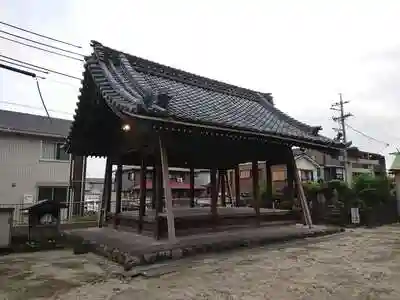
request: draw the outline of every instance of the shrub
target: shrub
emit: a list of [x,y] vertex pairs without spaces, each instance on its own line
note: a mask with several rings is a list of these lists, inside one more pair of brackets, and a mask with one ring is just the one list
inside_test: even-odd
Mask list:
[[322,192],[321,191],[321,185],[320,183],[312,182],[305,182],[307,183],[303,183],[303,187],[306,198],[310,201],[316,201],[317,199],[318,193]]
[[381,204],[387,203],[392,199],[390,184],[389,180],[384,176],[377,176],[375,177],[369,174],[362,174],[355,179],[353,183],[353,190],[355,194],[358,198],[364,202],[367,207],[373,207],[377,206]]

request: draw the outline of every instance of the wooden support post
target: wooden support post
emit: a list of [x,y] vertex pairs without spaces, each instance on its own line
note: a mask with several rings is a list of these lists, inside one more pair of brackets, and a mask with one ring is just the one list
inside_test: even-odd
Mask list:
[[163,198],[164,198],[163,189],[163,176],[161,162],[159,162],[158,164],[157,162],[156,171],[157,175],[156,176],[156,182],[157,196],[156,209],[158,213],[164,212],[163,211],[164,207],[164,203]]
[[138,229],[138,233],[141,233],[143,229],[143,224],[145,212],[146,198],[147,191],[146,188],[146,164],[144,159],[141,160],[140,179],[140,189],[139,210],[139,216]]
[[116,205],[114,217],[114,228],[116,228],[119,224],[119,219],[121,211],[122,183],[122,164],[118,164],[116,172],[115,181],[116,201]]
[[235,206],[238,207],[240,203],[240,172],[239,165],[236,165],[234,173],[235,181],[234,179],[235,193]]
[[155,217],[154,232],[153,234],[155,239],[160,239],[160,222],[159,213],[162,212],[163,207],[162,198],[162,192],[163,194],[162,185],[162,170],[160,162],[157,160],[155,167],[156,172],[155,173],[155,177],[153,181],[153,189],[154,187],[156,193],[155,196]]
[[156,178],[157,174],[156,169],[156,164],[153,164],[152,175],[151,184],[152,182],[152,194],[151,201],[152,199],[151,205],[153,210],[157,209],[156,208],[157,195],[156,182]]
[[226,170],[220,170],[219,173],[220,178],[221,194],[221,205],[222,207],[226,207],[226,185],[225,180],[226,174]]
[[297,168],[293,154],[291,156],[294,173],[294,177],[296,184],[298,197],[299,197],[302,209],[305,222],[309,227],[310,228],[312,228],[312,220],[309,208],[307,199],[306,198],[301,180],[300,175]]
[[272,204],[274,200],[274,198],[273,200],[272,181],[272,174],[271,165],[267,160],[266,163],[266,196],[269,202],[270,200]]
[[216,168],[212,168],[210,173],[211,193],[211,211],[213,223],[213,226],[216,227],[217,223],[218,216],[217,205],[218,198],[217,181],[217,170]]
[[190,170],[190,207],[194,207],[195,205],[195,175],[194,168],[191,167]]
[[164,190],[166,206],[167,213],[168,235],[169,242],[173,243],[176,241],[175,224],[173,208],[171,188],[169,184],[169,179],[168,160],[167,153],[165,148],[161,136],[159,139],[160,147],[161,161],[163,178],[164,186]]
[[[227,192],[229,200],[231,205],[233,204],[232,195],[232,190],[230,180],[228,178],[228,173],[225,173],[225,176],[227,188]],[[229,173],[231,178],[232,173],[230,172]]]
[[256,161],[252,161],[252,179],[253,199],[253,206],[255,210],[256,214],[256,223],[258,227],[260,224],[260,212],[259,201],[260,203],[259,196],[259,176],[258,165],[258,161],[254,160]]
[[104,184],[103,188],[102,197],[101,209],[99,218],[98,223],[98,227],[103,227],[107,217],[107,215],[110,211],[111,189],[110,182],[111,184],[112,176],[112,166],[110,158],[107,158],[105,170],[104,180]]
[[294,201],[295,196],[294,189],[295,171],[295,162],[291,160],[287,163],[287,196],[286,194],[287,199],[284,200],[287,200]]

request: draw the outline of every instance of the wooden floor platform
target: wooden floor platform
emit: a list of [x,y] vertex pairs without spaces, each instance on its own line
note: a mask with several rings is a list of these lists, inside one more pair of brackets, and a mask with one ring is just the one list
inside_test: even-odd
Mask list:
[[[255,224],[256,216],[254,209],[250,207],[217,207],[218,219],[214,220],[209,207],[197,207],[193,208],[183,207],[176,207],[173,209],[175,220],[176,236],[181,236],[204,232],[225,230],[228,227],[241,227]],[[156,219],[155,210],[147,210],[141,228],[144,235],[154,236],[158,239],[167,237],[167,214],[164,212],[159,214]],[[293,224],[300,220],[299,215],[290,210],[285,210],[260,208],[260,223],[264,225],[273,224],[280,222],[286,224],[291,223]],[[132,230],[136,231],[139,226],[139,215],[138,211],[121,212],[118,216],[113,215],[109,217],[112,224],[117,223],[120,229],[128,230]]]
[[274,242],[336,233],[341,231],[340,228],[317,225],[310,229],[303,225],[295,225],[278,226],[255,228],[245,228],[212,233],[198,234],[187,236],[177,238],[176,242],[171,243],[167,240],[155,240],[152,238],[132,232],[123,231],[110,228],[90,228],[73,230],[66,232],[67,236],[85,241],[88,246],[90,251],[106,256],[122,264],[130,264],[130,266],[146,263],[151,263],[161,258],[180,257],[208,251],[218,251],[246,245],[257,245]]

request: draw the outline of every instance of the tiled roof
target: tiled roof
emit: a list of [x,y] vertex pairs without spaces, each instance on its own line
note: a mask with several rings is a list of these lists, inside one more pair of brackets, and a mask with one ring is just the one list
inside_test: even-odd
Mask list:
[[257,92],[202,77],[152,62],[108,48],[93,40],[92,44],[94,51],[92,55],[86,58],[86,69],[91,75],[100,93],[113,111],[117,114],[143,115],[189,122],[193,124],[211,124],[220,128],[230,128],[243,130],[257,134],[268,134],[273,136],[289,138],[318,145],[333,147],[342,146],[328,138],[318,135],[319,128],[307,125],[292,118],[275,107],[270,94]]
[[0,132],[11,132],[22,133],[31,135],[46,136],[64,138],[68,136],[69,129],[72,122],[68,120],[62,119],[53,118],[49,119],[48,117],[37,115],[4,110],[0,110]]

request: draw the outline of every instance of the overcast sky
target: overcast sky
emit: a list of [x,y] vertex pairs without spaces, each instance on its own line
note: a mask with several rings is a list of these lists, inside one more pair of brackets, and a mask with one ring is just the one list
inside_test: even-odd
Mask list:
[[[389,167],[392,160],[388,154],[400,146],[400,132],[397,127],[400,116],[400,42],[398,33],[400,26],[400,1],[336,0],[332,1],[264,0],[196,0],[91,1],[85,0],[0,0],[0,20],[81,45],[82,49],[67,48],[86,54],[90,53],[89,40],[97,40],[108,46],[139,56],[194,73],[263,92],[273,93],[276,106],[294,117],[311,125],[323,125],[323,134],[334,137],[331,103],[338,100],[338,92],[343,93],[344,99],[352,101],[345,107],[355,116],[347,121],[353,127],[376,139],[391,144],[386,149],[384,143],[371,140],[349,129],[348,138],[362,150],[386,154]],[[0,108],[39,114],[44,114],[34,80],[30,78],[0,69]],[[80,81],[49,74],[48,79],[41,81],[43,96],[52,116],[72,119],[77,100]],[[18,45],[0,39],[1,54],[81,77],[83,69],[82,63]],[[90,160],[87,176],[103,176],[104,161]],[[0,25],[0,30],[21,34],[22,33]],[[3,102],[19,103],[14,106]]]

